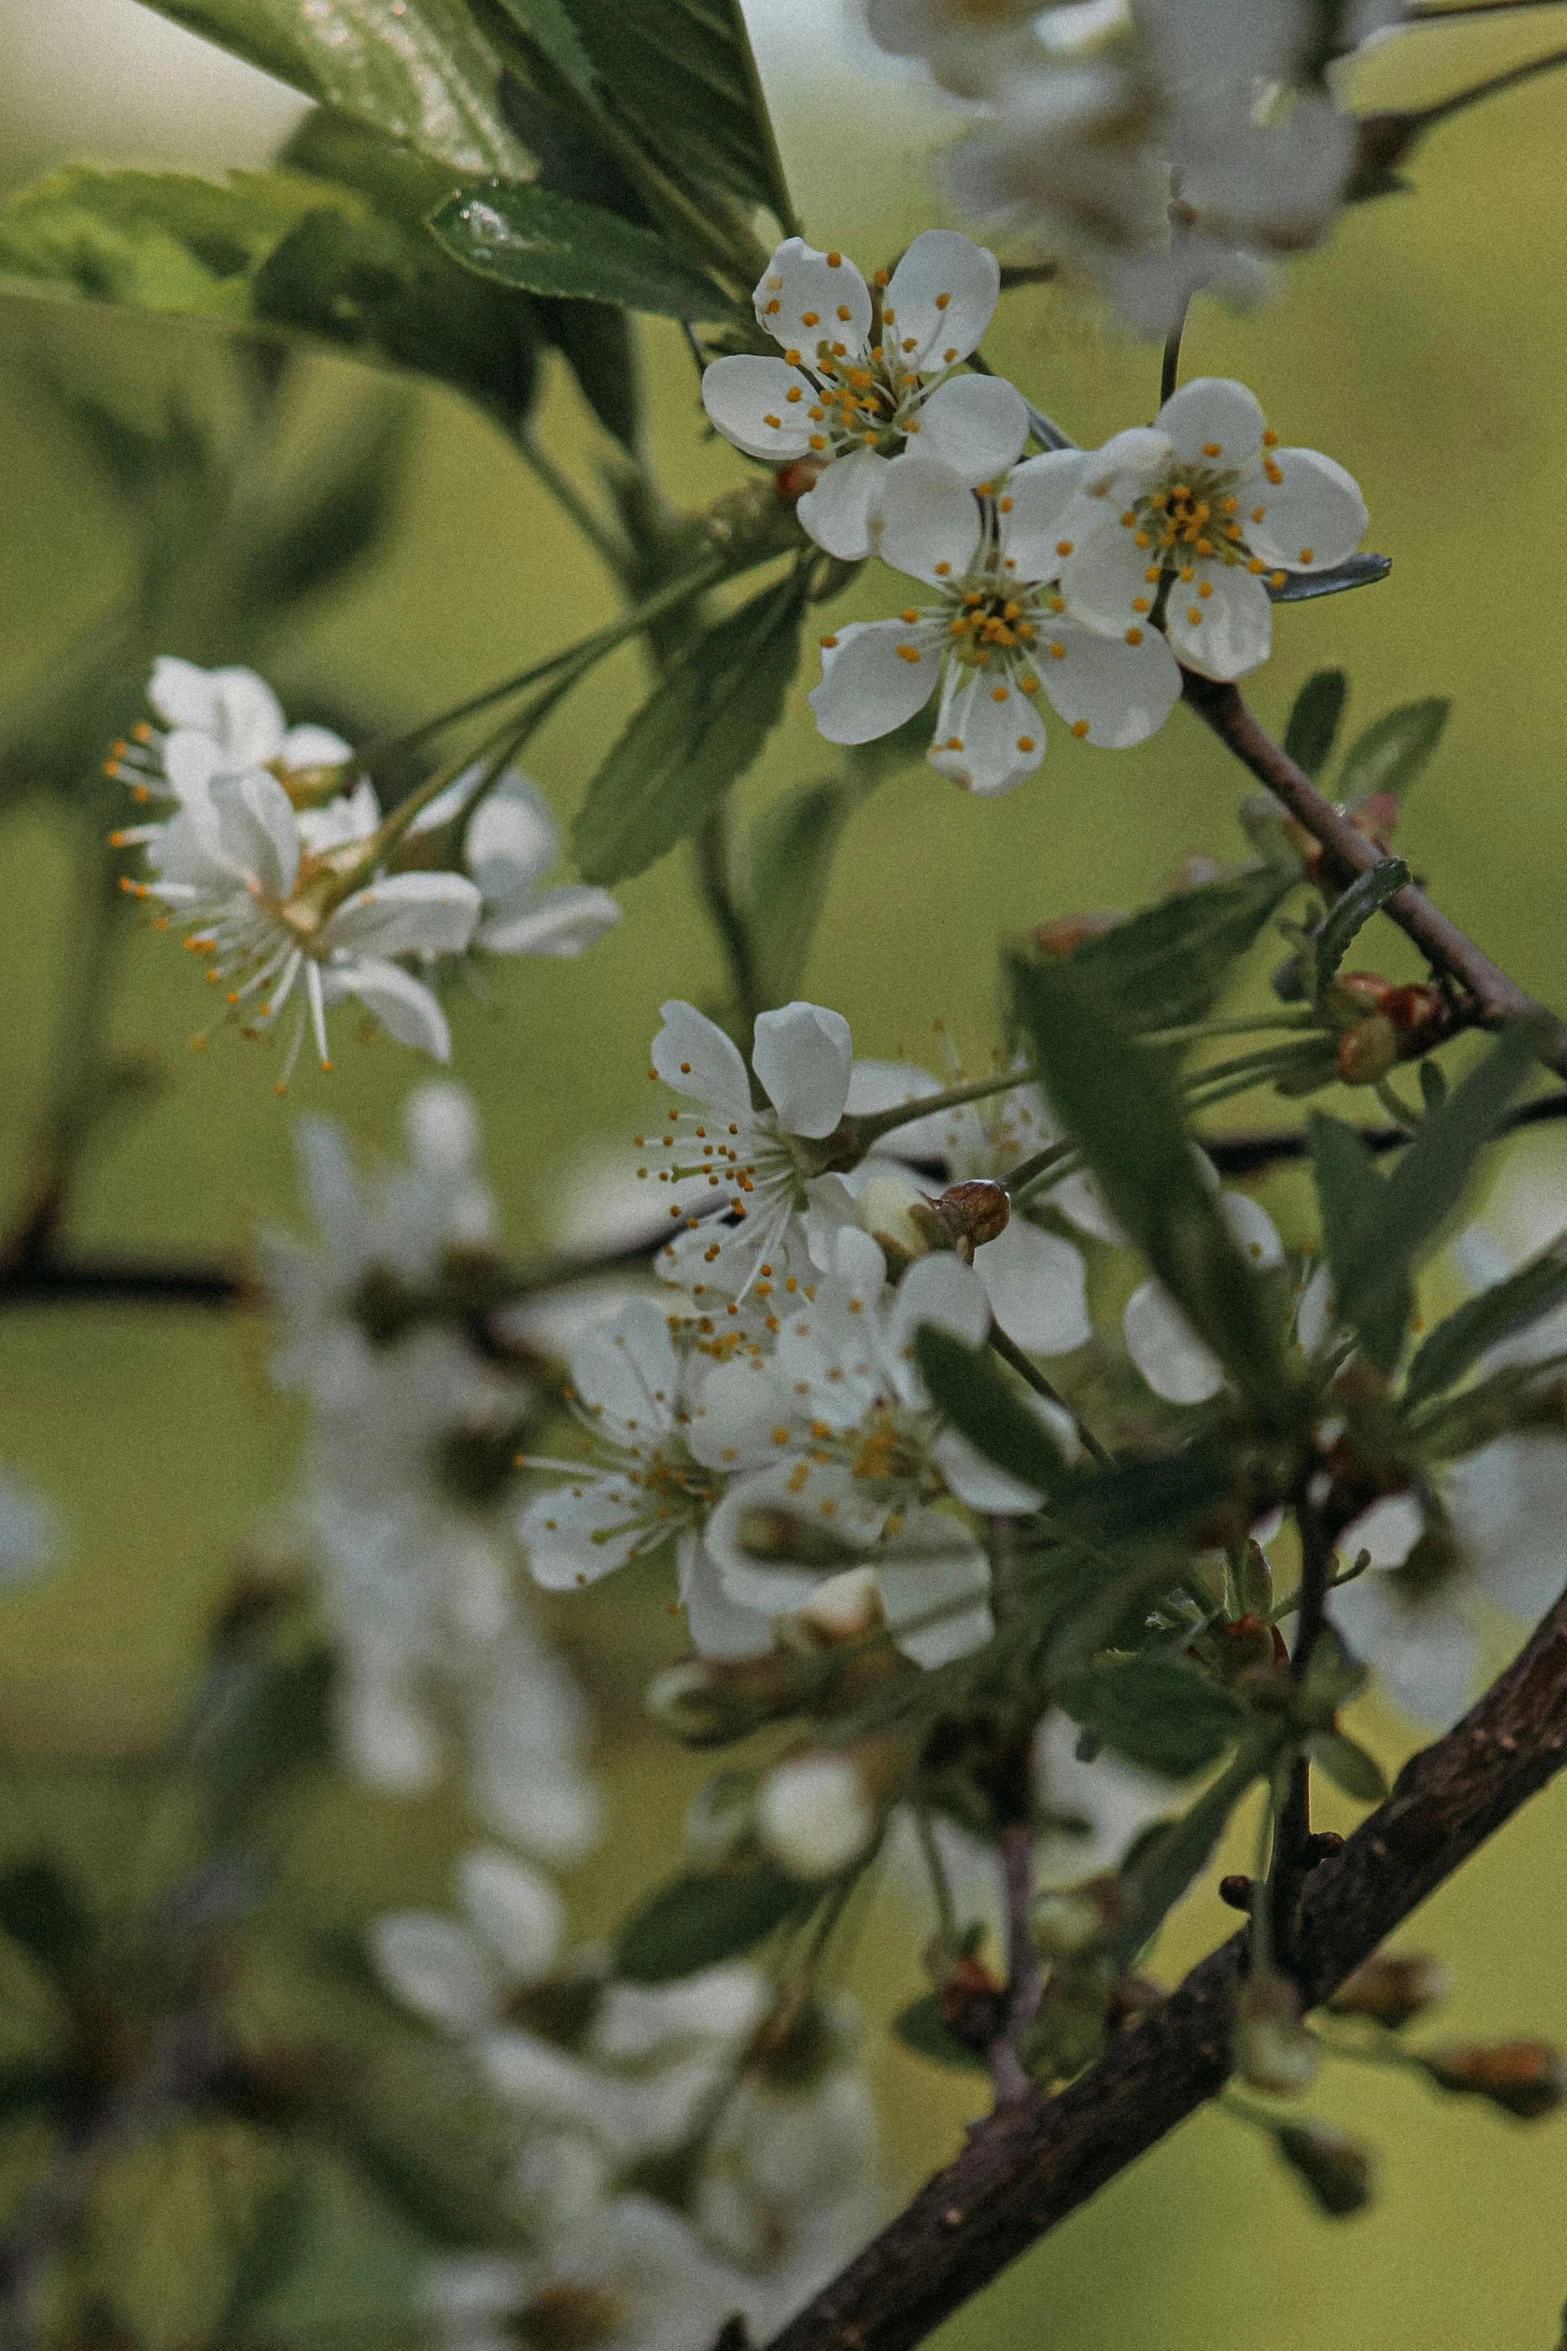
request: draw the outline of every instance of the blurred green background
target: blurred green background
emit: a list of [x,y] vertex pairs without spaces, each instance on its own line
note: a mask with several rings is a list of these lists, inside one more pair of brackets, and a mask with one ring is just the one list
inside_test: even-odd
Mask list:
[[[1453,914],[1533,992],[1567,1004],[1567,806],[1559,532],[1567,501],[1567,86],[1547,78],[1440,129],[1410,169],[1415,191],[1362,209],[1252,317],[1198,307],[1185,370],[1245,376],[1286,439],[1326,448],[1358,474],[1394,575],[1381,589],[1284,613],[1254,700],[1273,723],[1314,666],[1345,663],[1360,724],[1394,701],[1449,693],[1456,712],[1398,843]],[[1204,2114],[1119,2182],[940,2336],[942,2345],[1095,2350],[1422,2351],[1435,2341],[1549,2351],[1567,2282],[1567,2124],[1534,2133],[1347,2068],[1330,2074],[1313,2105],[1382,2147],[1382,2195],[1350,2225],[1316,2220],[1249,2133]],[[53,1308],[0,1319],[0,1454],[55,1497],[70,1526],[69,1565],[35,1593],[5,1600],[0,1637],[0,1751],[50,1761],[144,1749],[167,1720],[237,1548],[286,1498],[300,1424],[266,1383],[267,1332],[257,1317]],[[1132,905],[1158,892],[1187,853],[1238,857],[1238,773],[1181,711],[1161,736],[1130,755],[1087,752],[1056,727],[1045,770],[1011,799],[975,804],[921,770],[898,777],[851,824],[805,987],[850,1015],[860,1051],[929,1058],[938,1021],[975,1056],[989,1047],[997,935],[1075,909]],[[312,632],[308,670],[359,706],[410,720],[577,634],[613,609],[611,586],[498,436],[453,397],[420,391],[412,462],[390,552]],[[234,1249],[291,1201],[291,1122],[301,1106],[332,1108],[370,1145],[390,1146],[414,1064],[391,1045],[344,1053],[329,1080],[307,1071],[280,1105],[268,1065],[231,1035],[190,1056],[203,998],[189,960],[140,932],[116,965],[114,1042],[163,1066],[156,1104],[91,1159],[75,1211],[79,1236],[129,1247]],[[485,1108],[492,1175],[517,1246],[557,1233],[589,1161],[634,1124],[659,999],[714,991],[719,969],[678,855],[624,890],[624,924],[580,965],[519,964],[499,974],[495,1008],[455,1007],[455,1067]],[[11,184],[67,158],[206,169],[260,161],[300,112],[299,101],[122,0],[0,0],[0,174]],[[144,391],[212,366],[204,330],[0,298],[0,693],[9,694],[118,588],[128,560],[125,525],[28,379],[41,359]],[[938,212],[930,157],[952,126],[919,80],[878,65],[845,28],[842,0],[747,0],[807,233],[874,264]],[[1433,1903],[1405,1939],[1441,1949],[1460,1977],[1445,2028],[1567,2037],[1567,1787],[1558,1785]],[[610,1841],[572,1887],[583,1931],[603,1930],[673,1848],[690,1767],[641,1728],[637,1688],[674,1635],[657,1594],[619,1578],[554,1621],[602,1709],[596,1756],[613,1801]],[[0,1045],[0,1187],[14,1200],[49,1066],[72,925],[61,827],[37,804],[0,821],[0,893],[12,934]],[[1153,410],[1158,353],[1108,336],[1079,295],[1044,288],[1011,297],[986,351],[1077,436],[1090,440]],[[462,1825],[455,1803],[394,1805],[342,1798],[307,1824],[299,1863],[326,1892],[439,1900]],[[671,495],[696,504],[746,476],[743,460],[702,437],[692,369],[676,332],[650,326],[644,343],[658,457]],[[1567,38],[1567,6],[1424,35],[1416,59],[1373,64],[1368,97],[1421,97]],[[973,2105],[963,2084],[892,2048],[876,2056],[894,2184],[909,2185],[950,2152]],[[628,652],[602,670],[534,745],[530,763],[564,819],[635,701],[638,661]],[[875,2017],[920,1989],[915,1929],[884,1896],[860,1936],[850,1978]],[[745,793],[748,806],[825,766],[802,689]],[[540,424],[556,454],[586,472],[597,444],[566,380],[551,380]],[[300,446],[353,396],[352,368],[314,361],[294,426]],[[1160,1960],[1169,1977],[1222,1932],[1226,1914],[1207,1896],[1178,1913]],[[1519,1145],[1506,1180],[1543,1192],[1567,1177],[1567,1144]],[[1366,1733],[1389,1765],[1413,1742],[1408,1725],[1372,1710]],[[1299,1229],[1299,1188],[1281,1177],[1264,1194],[1285,1227]],[[843,609],[879,609],[871,581]]]

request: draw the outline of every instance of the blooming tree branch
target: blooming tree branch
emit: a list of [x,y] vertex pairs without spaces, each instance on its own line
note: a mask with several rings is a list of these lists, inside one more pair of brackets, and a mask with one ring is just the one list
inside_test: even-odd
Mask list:
[[[1204,1959],[1146,2019],[1116,2040],[1098,2064],[1053,2099],[1033,2094],[975,2126],[964,2149],[834,2283],[776,2336],[769,2351],[908,2351],[1015,2259],[1220,2090],[1230,2072],[1230,2019],[1248,1942],[1242,1932]],[[1293,1967],[1305,2005],[1321,2003],[1413,1910],[1558,1773],[1567,1759],[1567,1601],[1545,1617],[1527,1647],[1455,1728],[1405,1766],[1389,1799],[1362,1823],[1339,1854],[1312,1871],[1302,1892]]]

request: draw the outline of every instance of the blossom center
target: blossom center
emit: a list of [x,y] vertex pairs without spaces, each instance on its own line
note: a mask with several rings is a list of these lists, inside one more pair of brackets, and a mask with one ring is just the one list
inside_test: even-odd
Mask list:
[[810,358],[791,350],[787,360],[807,374],[817,393],[805,412],[813,428],[809,445],[814,452],[838,458],[864,446],[884,455],[894,455],[919,428],[917,411],[957,354],[944,355],[942,374],[932,379],[905,364],[895,339],[895,320],[891,318],[873,330],[871,343],[854,353],[844,343],[821,339]]

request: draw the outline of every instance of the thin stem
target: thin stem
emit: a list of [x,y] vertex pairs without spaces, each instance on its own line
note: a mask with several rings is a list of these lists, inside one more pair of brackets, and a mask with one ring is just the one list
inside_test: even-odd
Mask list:
[[1308,1012],[1242,1016],[1192,1023],[1146,1032],[1145,1042],[1163,1047],[1198,1043],[1210,1038],[1282,1031],[1316,1030],[1320,1025],[1315,1014]]
[[1068,1163],[1076,1161],[1075,1145],[1065,1140],[1046,1147],[1022,1162],[998,1180],[1015,1207],[1044,1177],[1069,1173]]
[[1178,385],[1182,342],[1190,303],[1183,300],[1177,317],[1167,334],[1163,349],[1161,365],[1160,400],[1161,408],[1173,395]]
[[1504,71],[1415,113],[1411,127],[1421,132],[1479,103],[1523,84],[1539,75],[1567,64],[1567,49],[1559,49]]
[[545,448],[530,425],[522,425],[514,436],[518,452],[536,478],[616,577],[623,577],[631,560],[631,551],[623,536],[595,512],[580,490]]
[[745,1038],[750,1038],[758,1013],[765,1008],[754,943],[749,922],[735,892],[730,821],[727,806],[720,806],[701,824],[694,843],[695,863],[702,897],[728,963],[734,1007]]
[[994,1351],[1016,1371],[1035,1392],[1068,1415],[1084,1448],[1101,1468],[1114,1467],[1113,1457],[1074,1409],[1026,1354],[997,1323],[992,1323],[988,1343]]
[[937,1911],[939,1934],[945,1950],[955,1959],[959,1945],[959,1927],[950,1879],[936,1839],[928,1808],[917,1798],[910,1804],[916,1835],[930,1880]]
[[1037,2016],[1043,1993],[1042,1971],[1030,1929],[1035,1887],[1035,1841],[1032,1820],[1027,1818],[1003,1825],[999,1837],[1005,1896],[1007,1987],[1002,2027],[988,2051],[997,2108],[1029,2097],[1034,2087],[1020,2057],[1024,2037]]
[[1422,1121],[1421,1115],[1403,1101],[1389,1080],[1385,1078],[1376,1083],[1374,1089],[1377,1099],[1395,1120],[1411,1136],[1418,1131]]
[[1037,1082],[1037,1072],[1031,1068],[970,1082],[894,1106],[882,1112],[856,1116],[853,1121],[856,1137],[867,1147],[883,1135],[922,1118]]

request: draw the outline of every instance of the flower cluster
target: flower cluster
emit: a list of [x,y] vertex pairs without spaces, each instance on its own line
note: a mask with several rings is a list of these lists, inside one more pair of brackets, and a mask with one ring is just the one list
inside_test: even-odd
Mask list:
[[115,845],[141,849],[151,879],[122,881],[128,893],[159,905],[159,928],[178,918],[189,948],[248,1035],[272,1035],[296,992],[302,1000],[280,1085],[285,1086],[309,1025],[323,1069],[330,1067],[325,1016],[332,1006],[352,998],[387,1034],[444,1062],[450,1055],[448,1020],[425,974],[476,949],[499,954],[575,955],[618,920],[617,903],[600,889],[540,887],[559,854],[558,835],[538,788],[512,770],[494,778],[473,766],[404,823],[386,823],[373,785],[342,738],[319,726],[287,727],[272,689],[249,669],[205,670],[166,656],[154,665],[148,697],[160,723],[115,746],[108,767],[142,801],[172,803],[164,813],[116,832]]
[[978,344],[1000,284],[994,257],[949,231],[917,237],[887,284],[872,291],[847,259],[788,240],[756,289],[757,318],[788,347],[783,361],[740,355],[714,360],[703,379],[708,416],[737,447],[813,479],[796,510],[811,537],[840,558],[874,554],[924,591],[893,620],[850,623],[823,638],[823,679],[809,697],[822,735],[838,744],[865,744],[908,722],[939,692],[930,761],[940,774],[983,797],[1008,792],[1038,768],[1046,747],[1041,700],[1080,738],[1109,749],[1131,747],[1158,731],[1180,694],[1182,667],[1218,681],[1243,677],[1269,656],[1272,588],[1339,563],[1357,548],[1368,518],[1356,483],[1329,457],[1279,446],[1251,392],[1228,379],[1195,379],[1167,400],[1153,426],[1121,432],[1096,451],[1053,448],[1024,459],[1030,412],[1010,385],[991,375],[930,375],[929,360],[956,367]]
[[528,2262],[485,2255],[449,2256],[429,2274],[428,2303],[446,2341],[462,2348],[535,2337],[575,2316],[571,2340],[644,2351],[710,2340],[735,2312],[769,2334],[859,2245],[874,2223],[873,2126],[868,2089],[855,2063],[856,2021],[846,2002],[779,1999],[763,1975],[731,1965],[652,1989],[613,1978],[596,1952],[565,1952],[563,1910],[554,1886],[504,1853],[482,1848],[463,1855],[456,1872],[462,1918],[411,1911],[378,1919],[370,1937],[373,1962],[391,1993],[466,2050],[519,2126],[515,2195],[537,2245]]
[[[574,1686],[523,1607],[505,1511],[518,1442],[539,1402],[524,1356],[474,1346],[460,1308],[466,1285],[495,1261],[496,1208],[480,1170],[477,1120],[466,1095],[444,1083],[416,1089],[404,1113],[409,1159],[370,1186],[355,1168],[339,1127],[323,1118],[300,1122],[301,1181],[318,1230],[313,1248],[276,1235],[264,1245],[264,1272],[284,1326],[273,1377],[310,1400],[312,1424],[296,1522],[321,1578],[321,1607],[336,1650],[339,1726],[346,1764],[370,1785],[401,1794],[431,1786],[442,1770],[445,1738],[455,1732],[465,1750],[470,1801],[483,1823],[529,1850],[564,1858],[583,1851],[597,1824],[597,1797],[583,1770],[584,1709]],[[428,1311],[447,1292],[447,1312]]]
[[976,122],[948,160],[951,193],[967,213],[1085,269],[1119,312],[1139,331],[1162,334],[1179,321],[1193,292],[1209,288],[1241,301],[1261,292],[1268,263],[1319,243],[1344,203],[1357,155],[1356,124],[1342,100],[1357,46],[1385,33],[1404,12],[1399,0],[1324,10],[1305,0],[1276,0],[1268,6],[1180,6],[1177,0],[1098,0],[1037,10],[1008,0],[865,0],[872,37],[893,54],[922,57],[937,80],[976,107]]

